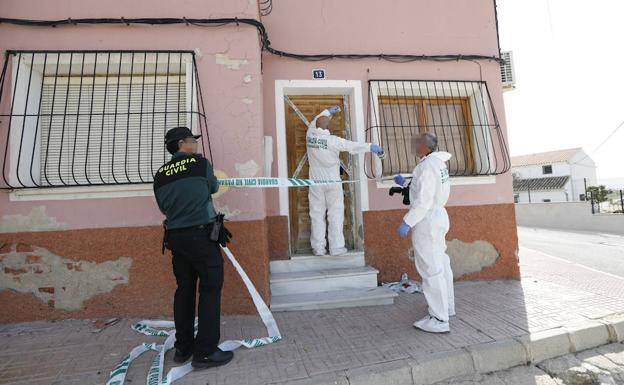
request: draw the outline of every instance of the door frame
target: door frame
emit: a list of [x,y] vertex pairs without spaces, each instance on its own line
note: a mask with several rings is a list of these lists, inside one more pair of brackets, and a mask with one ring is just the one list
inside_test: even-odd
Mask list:
[[[347,96],[344,102],[349,104],[350,133],[352,140],[364,142],[366,138],[365,133],[365,122],[361,80],[275,80],[275,89],[276,133],[278,170],[278,178],[288,178],[288,168],[286,134],[286,115],[284,99],[284,95],[338,95]],[[359,180],[355,187],[355,196],[353,208],[354,212],[355,248],[363,251],[363,238],[357,236],[359,227],[363,225],[362,212],[369,209],[368,180],[364,172],[364,154],[353,155],[354,164],[353,168],[355,172],[353,178]],[[279,213],[288,218],[288,231],[290,232],[290,223],[288,187],[279,187]],[[290,250],[290,233],[288,235]]]

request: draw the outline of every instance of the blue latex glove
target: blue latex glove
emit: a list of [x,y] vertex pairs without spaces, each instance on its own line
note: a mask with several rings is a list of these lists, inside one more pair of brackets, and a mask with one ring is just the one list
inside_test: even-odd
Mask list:
[[334,114],[340,112],[341,110],[340,106],[335,105],[337,106],[332,106],[328,108],[328,112],[330,112],[330,114]]
[[402,222],[398,228],[398,233],[400,237],[404,237],[407,236],[407,235],[411,229],[411,227],[407,224],[404,222]]
[[406,181],[406,180],[403,176],[399,174],[400,175],[396,175],[393,179],[395,183],[401,186],[405,186],[404,185]]
[[382,148],[378,145],[376,144],[371,144],[370,149],[370,151],[374,153],[379,154],[384,152]]

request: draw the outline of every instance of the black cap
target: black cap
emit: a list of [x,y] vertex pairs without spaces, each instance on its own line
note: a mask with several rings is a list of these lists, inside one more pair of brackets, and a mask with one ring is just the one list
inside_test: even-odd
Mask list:
[[165,138],[165,143],[167,144],[172,142],[181,140],[192,137],[196,139],[202,135],[194,135],[190,129],[186,127],[176,127],[167,131]]

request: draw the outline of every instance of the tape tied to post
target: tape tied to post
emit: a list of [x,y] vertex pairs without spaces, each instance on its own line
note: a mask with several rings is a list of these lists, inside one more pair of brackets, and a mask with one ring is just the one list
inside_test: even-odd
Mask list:
[[[181,378],[193,370],[190,362],[173,368],[163,378],[164,370],[164,357],[166,352],[174,347],[175,339],[175,325],[173,321],[163,320],[143,320],[132,325],[133,330],[148,336],[167,337],[163,344],[149,343],[143,343],[133,348],[110,373],[109,379],[106,385],[123,385],[131,362],[145,352],[152,350],[157,352],[148,371],[147,378],[147,385],[168,385]],[[224,351],[232,351],[242,346],[249,348],[256,348],[280,341],[282,339],[279,329],[271,312],[244,270],[227,247],[221,247],[243,281],[266,328],[268,337],[251,338],[240,340],[228,340],[221,343],[218,347]],[[195,324],[195,332],[197,332],[197,318]]]

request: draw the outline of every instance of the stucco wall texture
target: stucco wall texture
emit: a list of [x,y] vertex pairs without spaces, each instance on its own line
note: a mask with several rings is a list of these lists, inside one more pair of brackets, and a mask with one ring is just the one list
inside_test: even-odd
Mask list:
[[[9,290],[0,290],[0,323],[50,319],[107,317],[112,316],[139,317],[172,316],[175,281],[172,270],[170,252],[161,255],[162,227],[131,227],[119,228],[0,234],[0,267],[3,279],[11,279],[13,288]],[[266,226],[264,221],[238,222],[227,224],[234,234],[231,250],[265,300],[269,299],[269,279]],[[104,281],[118,279],[120,283],[99,293],[93,292],[86,298],[79,296],[65,299],[76,308],[72,310],[57,305],[53,299],[55,291],[72,286],[82,273],[76,266],[94,263],[98,265],[114,262],[122,258],[128,260],[129,269],[124,272],[102,266],[99,278]],[[255,313],[255,308],[243,283],[230,263],[226,262],[222,304],[222,313]],[[41,248],[62,258],[62,263],[46,263],[42,259]],[[26,277],[39,274],[42,278],[39,287],[33,287]],[[23,253],[24,258],[21,264],[16,264],[14,256],[18,252]],[[56,279],[53,284],[43,277],[51,273]],[[25,290],[15,290],[23,286]]]
[[[505,279],[520,279],[517,252],[518,243],[513,204],[502,204],[498,205],[460,206],[447,208],[450,222],[450,228],[447,238],[448,253],[451,257],[456,280]],[[403,210],[369,211],[364,213],[365,249],[366,262],[380,271],[379,280],[383,282],[398,281],[406,271],[411,279],[419,280],[411,252],[411,237],[400,238],[395,230],[407,211]],[[498,258],[492,258],[492,252],[484,241],[491,245],[498,254]],[[461,259],[471,259],[471,263],[467,264]],[[465,273],[458,277],[460,271]]]

